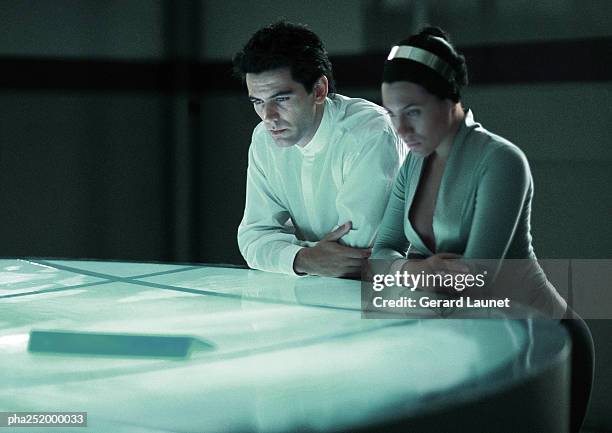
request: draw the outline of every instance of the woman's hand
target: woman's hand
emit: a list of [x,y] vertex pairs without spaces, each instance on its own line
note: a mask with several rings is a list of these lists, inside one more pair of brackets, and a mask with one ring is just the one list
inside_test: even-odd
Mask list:
[[[409,260],[405,262],[401,269],[401,273],[405,272],[413,274],[417,274],[424,273],[425,275],[430,274],[446,275],[449,274],[462,274],[470,272],[470,268],[464,263],[460,261],[462,255],[451,253],[439,253],[422,260]],[[421,286],[416,288],[449,293],[448,288],[442,287],[425,287]]]
[[428,273],[465,273],[470,271],[468,266],[457,259],[462,259],[462,255],[451,253],[439,253],[422,260],[407,260],[403,265],[400,272],[417,273],[423,272]]
[[423,261],[428,269],[424,272],[435,273],[466,273],[470,271],[468,266],[460,261],[463,256],[458,254],[450,253],[440,253],[429,257]]

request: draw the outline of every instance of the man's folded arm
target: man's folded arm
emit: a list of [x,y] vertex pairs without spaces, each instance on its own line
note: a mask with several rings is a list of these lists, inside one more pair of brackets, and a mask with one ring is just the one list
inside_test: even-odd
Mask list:
[[361,152],[353,158],[342,187],[339,192],[336,203],[338,214],[338,224],[348,221],[352,221],[352,230],[340,239],[341,244],[357,248],[367,248],[372,247],[382,219],[396,176],[405,156],[404,146],[400,139],[390,131],[383,131],[372,139],[365,142]]
[[296,275],[293,269],[293,262],[299,250],[310,243],[297,240],[292,228],[288,224],[290,214],[270,188],[264,172],[256,161],[252,147],[249,152],[249,163],[247,173],[246,200],[244,215],[239,227],[237,236],[239,248],[249,267],[265,271]]

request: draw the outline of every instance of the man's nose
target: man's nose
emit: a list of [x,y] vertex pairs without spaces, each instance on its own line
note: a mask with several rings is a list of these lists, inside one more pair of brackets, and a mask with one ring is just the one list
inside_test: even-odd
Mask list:
[[271,103],[264,103],[264,106],[262,112],[262,120],[272,122],[278,120],[278,113],[276,105],[274,103],[270,102]]

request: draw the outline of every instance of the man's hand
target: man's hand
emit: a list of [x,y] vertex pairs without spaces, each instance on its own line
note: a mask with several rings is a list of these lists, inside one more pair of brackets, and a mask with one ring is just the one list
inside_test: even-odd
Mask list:
[[294,269],[296,273],[333,277],[346,277],[355,278],[360,276],[362,264],[371,254],[371,248],[361,249],[349,247],[341,245],[337,242],[340,238],[350,231],[353,223],[347,222],[328,234],[320,241],[314,247],[301,249],[296,256],[294,263]]

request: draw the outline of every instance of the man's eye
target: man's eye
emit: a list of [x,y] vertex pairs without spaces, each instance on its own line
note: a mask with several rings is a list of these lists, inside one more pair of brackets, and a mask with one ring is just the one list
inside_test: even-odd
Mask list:
[[275,98],[275,101],[278,102],[283,102],[289,100],[289,97],[287,96],[282,96],[284,97],[279,97]]
[[413,110],[407,110],[409,111],[405,112],[406,115],[411,117],[418,116],[420,114],[420,110],[416,109],[411,109]]
[[251,103],[254,105],[260,105],[264,102],[260,100],[251,100]]

